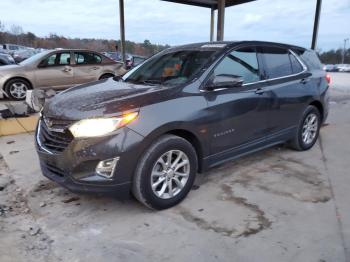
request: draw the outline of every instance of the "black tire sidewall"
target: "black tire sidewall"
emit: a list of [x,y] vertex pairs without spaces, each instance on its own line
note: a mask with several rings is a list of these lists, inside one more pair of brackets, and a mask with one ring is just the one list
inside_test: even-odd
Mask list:
[[101,75],[99,79],[100,80],[111,78],[115,76],[115,75],[108,73]]
[[[301,122],[299,126],[298,133],[298,139],[299,145],[302,150],[307,150],[313,147],[313,146],[316,142],[318,138],[321,124],[321,118],[319,110],[315,107],[313,106],[309,106],[305,111]],[[316,135],[312,143],[308,144],[305,144],[302,138],[302,132],[305,120],[311,113],[315,114],[317,117],[318,124],[317,131]]]
[[30,83],[29,85],[28,81],[21,79],[13,79],[9,81],[6,84],[4,89],[6,93],[11,99],[19,101],[24,100],[25,100],[26,96],[25,97],[20,99],[15,97],[11,95],[10,90],[11,85],[14,83],[22,83],[26,85],[28,91],[30,88]]
[[[140,188],[143,197],[146,201],[146,204],[151,207],[159,210],[169,208],[177,204],[183,200],[189,192],[194,182],[197,170],[197,159],[196,152],[189,142],[177,137],[170,139],[163,143],[158,144],[156,148],[149,154],[143,163],[142,170]],[[151,185],[151,173],[154,165],[161,155],[170,150],[180,150],[184,152],[187,156],[190,162],[190,172],[188,180],[185,186],[178,195],[170,199],[162,199],[156,196],[152,190]]]

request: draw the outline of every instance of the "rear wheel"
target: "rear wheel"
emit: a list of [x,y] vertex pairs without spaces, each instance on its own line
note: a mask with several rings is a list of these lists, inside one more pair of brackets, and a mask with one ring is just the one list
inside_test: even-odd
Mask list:
[[133,185],[133,194],[143,204],[151,208],[160,210],[172,207],[182,201],[186,196],[190,190],[193,184],[197,170],[197,158],[196,151],[188,141],[180,137],[172,135],[165,135],[152,144],[148,150],[142,156],[138,164],[134,178]]
[[13,79],[7,82],[5,86],[5,91],[9,97],[15,100],[24,100],[26,97],[26,91],[30,89],[30,85],[29,82],[23,79],[18,79],[20,78],[16,79]]
[[307,107],[299,124],[298,129],[293,140],[291,142],[291,147],[296,150],[301,151],[307,150],[311,148],[316,142],[319,135],[319,131],[321,123],[321,119],[319,111],[316,107],[310,105]]

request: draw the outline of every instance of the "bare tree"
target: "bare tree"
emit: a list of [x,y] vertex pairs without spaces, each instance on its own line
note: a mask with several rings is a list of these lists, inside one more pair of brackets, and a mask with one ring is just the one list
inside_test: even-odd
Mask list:
[[14,35],[19,36],[17,35],[23,34],[23,30],[21,26],[16,25],[12,24],[14,25],[11,25],[10,32]]
[[16,44],[19,44],[19,37],[22,33],[23,35],[23,30],[21,26],[16,25],[12,24],[14,25],[11,25],[10,32],[11,33],[16,37]]
[[4,32],[5,30],[5,24],[4,23],[0,21],[0,32]]

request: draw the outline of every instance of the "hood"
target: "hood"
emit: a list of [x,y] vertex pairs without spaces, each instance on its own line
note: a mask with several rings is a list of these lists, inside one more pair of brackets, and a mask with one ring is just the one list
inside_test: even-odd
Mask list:
[[16,64],[12,64],[10,65],[5,65],[0,67],[0,75],[2,75],[4,73],[9,72],[13,72],[13,70],[17,70],[22,68],[23,66]]
[[43,112],[45,116],[59,119],[72,120],[81,120],[81,119],[98,117],[116,115],[126,111],[139,108],[142,106],[153,103],[161,97],[164,97],[164,92],[167,88],[155,86],[137,85],[129,83],[115,81],[111,78],[73,87],[56,95],[45,104]]

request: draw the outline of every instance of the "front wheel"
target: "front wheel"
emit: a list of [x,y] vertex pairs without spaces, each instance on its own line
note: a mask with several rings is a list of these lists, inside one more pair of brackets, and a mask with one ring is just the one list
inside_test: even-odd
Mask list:
[[196,152],[192,145],[185,139],[172,135],[166,135],[161,137],[151,145],[149,149],[142,156],[138,164],[134,178],[133,185],[133,194],[139,201],[148,207],[159,210],[169,208],[181,202],[186,196],[190,190],[193,184],[197,170],[197,157]]
[[8,81],[5,86],[5,91],[9,97],[15,100],[24,100],[26,97],[26,91],[30,89],[30,85],[27,80],[21,79],[13,79],[9,81]]
[[319,111],[316,107],[310,105],[307,107],[299,124],[298,129],[293,140],[291,142],[291,147],[296,150],[301,151],[307,150],[311,148],[316,142],[319,135],[319,131],[321,123],[321,119]]
[[99,80],[106,79],[113,77],[114,77],[114,75],[109,73],[105,73],[107,74],[103,74],[99,79]]

